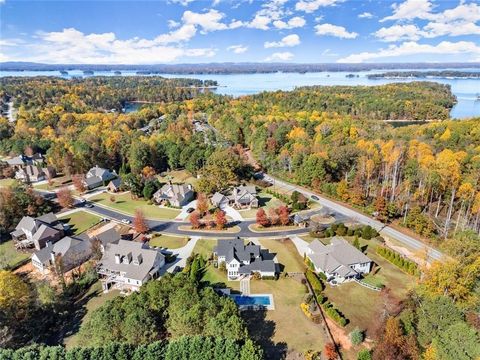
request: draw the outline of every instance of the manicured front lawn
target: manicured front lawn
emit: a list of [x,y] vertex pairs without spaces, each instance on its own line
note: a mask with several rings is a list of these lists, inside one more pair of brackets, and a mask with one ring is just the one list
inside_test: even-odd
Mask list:
[[279,240],[271,239],[260,239],[259,241],[262,246],[266,248],[272,253],[276,253],[277,260],[281,267],[281,272],[305,272],[305,266],[302,257],[298,253],[297,249],[293,243],[290,239],[283,239]]
[[164,176],[159,176],[158,178],[161,183],[165,183],[169,181],[173,182],[174,183],[188,183],[193,185],[195,184],[197,180],[191,173],[186,170],[173,170],[175,171],[170,171],[165,173]]
[[67,349],[80,345],[80,339],[78,335],[78,332],[82,324],[86,322],[91,316],[93,311],[103,305],[107,301],[116,297],[121,293],[117,290],[113,290],[105,294],[102,291],[101,284],[99,281],[92,285],[88,292],[78,301],[76,305],[81,309],[77,310],[83,312],[83,315],[79,321],[79,325],[74,328],[76,328],[74,333],[64,339],[64,344]]
[[188,243],[188,237],[183,237],[159,234],[159,235],[154,237],[149,241],[149,245],[155,247],[161,247],[171,249],[175,249],[180,248],[184,246]]
[[[91,201],[133,215],[136,209],[140,209],[146,218],[157,219],[175,219],[181,211],[177,209],[159,207],[155,205],[149,205],[145,199],[132,199],[130,193],[118,194],[102,193],[88,199]],[[116,200],[113,202],[110,200],[112,197]]]
[[0,188],[5,187],[9,187],[13,185],[16,181],[16,179],[11,179],[5,178],[7,179],[0,179]]
[[85,211],[80,211],[64,216],[59,216],[59,219],[64,222],[69,224],[73,233],[77,235],[87,230],[101,221],[101,218]]
[[0,262],[3,262],[5,260],[6,265],[11,268],[15,267],[19,263],[29,258],[31,254],[26,252],[18,251],[15,249],[13,239],[5,242],[0,243]]
[[52,180],[52,185],[50,186],[47,181],[41,184],[34,184],[33,187],[42,190],[54,190],[60,187],[69,185],[72,183],[71,178],[70,176],[60,176],[62,177],[57,177],[53,179]]

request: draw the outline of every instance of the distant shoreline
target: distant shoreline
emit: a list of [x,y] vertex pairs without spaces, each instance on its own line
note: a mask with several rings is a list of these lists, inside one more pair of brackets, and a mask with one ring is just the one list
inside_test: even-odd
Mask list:
[[241,74],[264,74],[280,72],[289,73],[342,72],[353,72],[377,70],[381,71],[386,70],[416,70],[437,69],[441,70],[448,69],[480,69],[480,63],[353,63],[349,64],[345,63],[318,63],[314,64],[282,63],[222,63],[200,64],[168,64],[146,65],[104,65],[82,64],[49,64],[14,62],[4,62],[0,64],[0,72],[10,71],[14,72],[33,71],[54,71],[63,72],[76,70],[81,71],[106,72],[104,71],[133,71],[147,73],[150,75],[162,74],[181,75],[212,75],[216,74],[220,75]]

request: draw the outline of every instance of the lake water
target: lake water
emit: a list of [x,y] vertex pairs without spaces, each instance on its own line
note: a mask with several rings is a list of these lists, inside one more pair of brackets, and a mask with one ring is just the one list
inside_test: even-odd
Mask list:
[[[416,79],[367,79],[368,74],[385,72],[380,70],[372,70],[361,72],[322,72],[301,74],[297,73],[242,74],[221,75],[211,74],[190,75],[164,74],[151,74],[172,78],[190,77],[205,80],[216,80],[219,85],[216,93],[237,96],[255,94],[263,91],[290,90],[300,86],[323,85],[365,85],[370,86],[398,82],[420,81]],[[477,98],[480,94],[480,79],[457,79],[433,78],[427,80],[450,85],[453,93],[457,98],[457,103],[451,111],[451,118],[464,118],[476,116],[480,116],[480,102]],[[0,71],[0,77],[9,76],[61,76],[58,71]],[[73,70],[63,77],[68,78],[79,76],[85,76],[81,70]],[[114,71],[97,71],[94,76],[114,76]],[[122,71],[122,76],[136,76],[135,70]],[[480,71],[480,69],[444,69],[448,70],[471,71]],[[351,73],[356,75],[352,78],[347,78],[346,75]],[[422,71],[435,70],[439,71],[442,69],[422,69]],[[136,75],[140,76],[149,76],[147,75]]]

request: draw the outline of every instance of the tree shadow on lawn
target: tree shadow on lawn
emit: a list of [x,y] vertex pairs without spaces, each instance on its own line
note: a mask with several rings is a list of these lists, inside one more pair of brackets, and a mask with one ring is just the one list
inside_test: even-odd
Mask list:
[[285,359],[288,348],[285,342],[274,343],[272,338],[275,333],[276,325],[274,321],[266,320],[267,310],[253,310],[251,311],[242,311],[241,315],[246,323],[248,331],[252,339],[253,339],[261,346],[265,353],[265,359]]

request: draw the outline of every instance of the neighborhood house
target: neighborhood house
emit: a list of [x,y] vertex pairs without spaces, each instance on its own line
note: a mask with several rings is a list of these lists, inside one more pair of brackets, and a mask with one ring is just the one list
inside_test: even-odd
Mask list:
[[108,292],[112,288],[121,290],[125,292],[130,291],[138,291],[141,286],[150,279],[158,278],[160,268],[164,266],[165,262],[165,257],[158,251],[150,248],[144,243],[125,240],[120,240],[116,243],[111,243],[107,245],[103,256],[98,265],[98,272],[101,278],[102,286],[104,292]]
[[363,274],[368,274],[372,266],[372,260],[370,259],[359,250],[350,244],[342,237],[335,236],[331,240],[331,244],[327,245],[322,244],[319,240],[312,241],[307,248],[306,255],[313,265],[316,272],[325,274],[329,282],[341,283],[359,278]]
[[229,280],[237,280],[255,273],[259,273],[261,277],[274,277],[276,273],[276,265],[273,259],[274,255],[269,253],[268,250],[261,249],[260,245],[255,245],[251,242],[245,245],[243,240],[240,237],[233,240],[218,240],[217,245],[214,250],[214,254],[217,258],[217,262],[219,266],[224,262],[227,272],[227,276]]
[[16,171],[15,176],[16,179],[26,182],[35,182],[53,178],[57,175],[55,171],[52,167],[47,167],[43,168],[37,165],[26,165],[21,167]]
[[53,213],[49,213],[36,218],[28,216],[23,217],[14,230],[11,235],[15,243],[15,248],[22,248],[35,247],[38,251],[46,246],[47,242],[54,243],[64,236],[64,226]]
[[211,199],[212,205],[217,206],[215,207],[223,208],[228,205],[232,206],[238,209],[253,208],[257,208],[259,205],[255,186],[248,186],[243,185],[233,188],[231,195],[226,196],[219,192],[217,192],[213,195]]
[[38,153],[36,153],[31,156],[23,155],[19,155],[13,158],[9,159],[6,160],[7,164],[12,167],[17,168],[28,165],[36,165],[40,166],[43,165],[44,161],[43,155]]
[[169,204],[172,206],[179,207],[183,206],[187,204],[192,200],[193,200],[194,194],[193,188],[191,184],[172,184],[170,183],[163,186],[153,195],[154,200],[159,204]]
[[67,236],[53,244],[48,241],[45,247],[33,254],[32,259],[32,263],[39,271],[43,273],[52,266],[60,268],[62,272],[68,271],[86,261],[92,255],[92,244],[90,239],[85,233],[78,236]]
[[85,176],[84,183],[85,187],[90,190],[98,187],[117,177],[117,175],[115,172],[111,172],[110,170],[99,167],[97,165],[89,170]]
[[111,180],[107,186],[107,190],[110,192],[117,192],[120,190],[122,183],[122,181],[120,177],[114,178],[116,179]]

